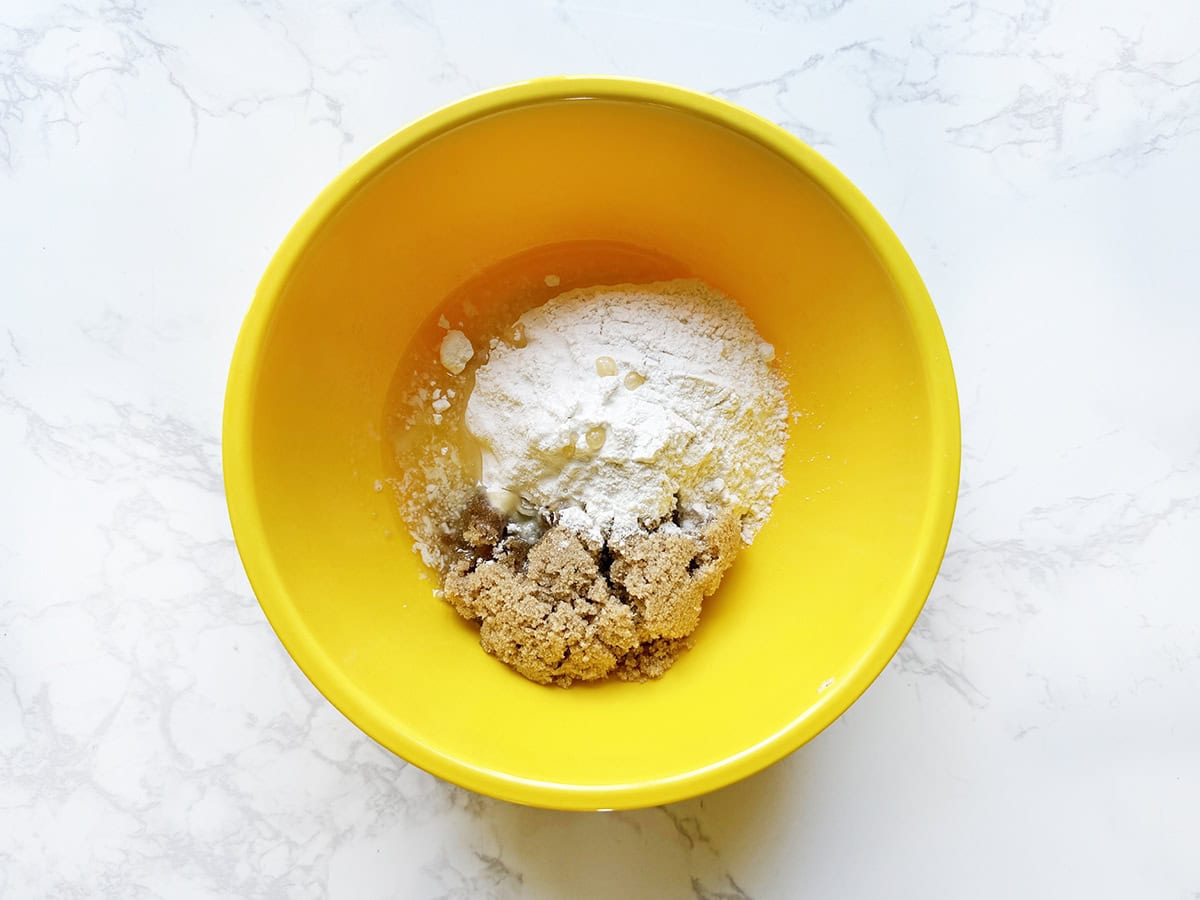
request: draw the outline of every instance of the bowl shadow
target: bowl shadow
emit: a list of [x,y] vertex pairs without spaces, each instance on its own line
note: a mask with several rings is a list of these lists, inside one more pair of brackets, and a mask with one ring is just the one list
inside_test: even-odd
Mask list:
[[490,830],[497,855],[486,859],[498,881],[511,880],[518,895],[583,898],[651,898],[694,897],[730,900],[749,897],[737,880],[737,872],[778,870],[788,852],[786,823],[802,805],[814,758],[801,750],[749,778],[709,794],[659,807],[613,812],[567,812],[524,807],[459,790],[458,801]]

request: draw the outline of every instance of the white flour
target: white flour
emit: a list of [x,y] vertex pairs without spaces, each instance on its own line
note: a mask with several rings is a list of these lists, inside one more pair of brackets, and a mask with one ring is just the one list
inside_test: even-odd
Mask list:
[[764,522],[780,485],[787,416],[782,378],[768,365],[775,353],[736,304],[699,280],[680,281],[571,290],[524,314],[518,321],[515,341],[497,344],[479,370],[466,410],[466,426],[483,448],[483,482],[495,504],[533,512],[599,539],[654,527],[672,518],[685,528],[708,520],[718,508],[733,507],[743,515],[743,538],[748,544]]

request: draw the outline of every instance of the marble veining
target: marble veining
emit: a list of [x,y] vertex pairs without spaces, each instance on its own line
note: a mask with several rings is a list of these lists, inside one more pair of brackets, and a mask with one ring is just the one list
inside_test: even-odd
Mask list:
[[[0,8],[0,734],[0,898],[439,898],[1105,897],[1200,898],[1200,427],[1195,225],[1200,198],[1200,11],[1193,0],[1123,4],[1057,0],[795,0],[579,0],[148,3],[135,0],[7,0]],[[910,639],[861,702],[811,745],[757,776],[712,795],[658,809],[600,815],[541,812],[486,799],[442,783],[382,751],[324,702],[288,659],[259,612],[236,556],[225,512],[218,452],[226,364],[250,294],[274,246],[309,199],[343,165],[413,116],[481,88],[555,72],[611,72],[679,82],[748,106],[812,143],[859,184],[904,239],[940,309],[960,381],[965,447],[959,514],[939,580]]]

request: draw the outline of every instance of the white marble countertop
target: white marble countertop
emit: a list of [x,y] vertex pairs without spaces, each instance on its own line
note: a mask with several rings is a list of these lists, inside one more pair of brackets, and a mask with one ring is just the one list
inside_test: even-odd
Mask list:
[[[1200,290],[1197,286],[1200,128],[1200,10],[1194,0],[1118,4],[1060,0],[856,0],[409,2],[306,3],[7,0],[0,8],[0,834],[0,897],[402,898],[1200,897]],[[250,593],[231,540],[220,479],[219,426],[227,365],[241,317],[270,253],[307,202],[345,163],[414,116],[480,88],[557,72],[612,72],[666,80],[729,97],[787,126],[837,163],[888,217],[923,273],[943,319],[959,377],[965,441],[961,504],[943,571],[913,635],[864,699],[813,743],[762,774],[705,798],[631,814],[565,814],[519,808],[450,787],[382,751],[327,705],[285,655]]]

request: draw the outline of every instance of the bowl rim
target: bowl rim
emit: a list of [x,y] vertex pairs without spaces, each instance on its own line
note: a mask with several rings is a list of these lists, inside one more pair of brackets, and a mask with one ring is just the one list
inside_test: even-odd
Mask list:
[[[288,653],[313,684],[341,712],[372,739],[423,770],[471,790],[505,800],[547,808],[581,810],[640,808],[680,800],[726,786],[769,766],[816,736],[852,705],[886,667],[909,633],[931,590],[945,552],[955,512],[961,459],[961,437],[957,393],[948,348],[930,297],[911,259],[888,224],[850,180],[807,144],[778,125],[723,99],[659,82],[611,76],[552,76],[516,83],[481,92],[435,110],[390,135],[341,171],[303,212],[272,257],[260,281],[238,335],[227,382],[222,429],[222,459],[226,497],[233,533],[248,579],[267,618]],[[409,151],[451,129],[507,109],[565,99],[605,99],[664,106],[692,114],[745,136],[778,155],[821,186],[864,234],[893,281],[906,306],[925,373],[931,413],[935,462],[919,542],[920,549],[901,590],[906,600],[847,677],[830,687],[819,701],[769,737],[721,760],[667,777],[627,784],[576,785],[523,778],[469,764],[386,727],[382,710],[340,672],[292,607],[267,541],[254,483],[251,446],[253,404],[263,346],[277,301],[309,242],[361,185]]]

